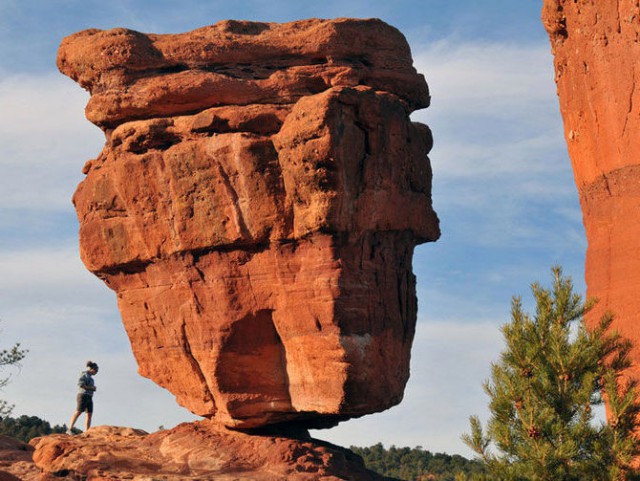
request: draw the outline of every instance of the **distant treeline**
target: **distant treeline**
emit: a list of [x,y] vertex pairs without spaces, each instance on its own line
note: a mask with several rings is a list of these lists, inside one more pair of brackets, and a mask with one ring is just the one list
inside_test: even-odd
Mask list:
[[13,437],[22,441],[27,442],[33,438],[56,433],[64,433],[67,429],[66,425],[61,426],[57,425],[52,427],[49,422],[43,420],[35,416],[28,416],[25,415],[15,418],[8,416],[0,419],[0,434]]
[[379,443],[373,446],[363,448],[351,446],[351,450],[362,457],[367,468],[382,475],[408,481],[454,481],[458,479],[466,479],[467,474],[484,472],[481,464],[475,461],[467,459],[459,455],[450,455],[442,453],[432,453],[420,447],[413,448],[405,447],[400,448],[392,446],[388,449],[383,448],[383,444]]

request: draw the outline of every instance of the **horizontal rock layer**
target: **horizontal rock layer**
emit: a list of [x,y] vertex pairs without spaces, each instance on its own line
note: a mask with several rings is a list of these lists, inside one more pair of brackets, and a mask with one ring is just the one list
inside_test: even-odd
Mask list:
[[[633,359],[636,366],[640,360],[640,230],[640,96],[637,59],[640,54],[640,8],[636,0],[620,0],[615,2],[544,0],[543,21],[549,34],[555,59],[556,80],[566,139],[579,193],[588,243],[585,275],[588,295],[600,299],[590,318],[593,323],[607,309],[616,315],[614,327],[626,337],[634,341]],[[640,379],[640,368],[635,366],[633,376]]]
[[383,410],[400,402],[407,379],[417,306],[411,263],[414,245],[439,237],[438,220],[431,206],[431,170],[427,155],[432,143],[430,129],[409,119],[412,108],[428,105],[427,83],[413,70],[408,46],[399,32],[378,20],[312,20],[280,25],[229,21],[181,35],[147,35],[121,29],[82,32],[63,40],[57,61],[61,70],[92,91],[87,117],[104,129],[108,140],[100,156],[84,165],[85,178],[73,196],[80,223],[80,249],[84,264],[117,292],[119,306],[141,373],[172,392],[182,406],[235,428],[255,428],[267,424],[297,422],[310,427],[326,427],[348,418]]
[[188,113],[219,105],[245,105],[257,103],[291,104],[301,97],[322,92],[332,87],[366,85],[378,90],[394,92],[412,109],[428,107],[429,97],[424,77],[415,73],[408,45],[400,32],[378,20],[357,20],[351,19],[323,20],[311,19],[284,24],[226,21],[187,33],[167,35],[145,34],[125,29],[104,31],[93,29],[83,31],[63,39],[58,56],[58,68],[92,93],[86,118],[99,125],[112,127],[128,120]]

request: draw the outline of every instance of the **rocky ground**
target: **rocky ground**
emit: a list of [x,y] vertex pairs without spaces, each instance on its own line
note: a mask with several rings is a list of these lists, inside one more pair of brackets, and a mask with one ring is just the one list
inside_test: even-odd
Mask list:
[[0,435],[0,481],[15,481],[19,480],[26,481],[35,481],[39,479],[40,470],[34,463],[32,459],[34,448],[29,445],[10,437]]
[[207,481],[246,480],[264,481],[289,480],[299,481],[326,480],[380,481],[389,479],[365,469],[362,459],[347,449],[309,438],[301,439],[264,435],[251,435],[225,429],[210,421],[182,424],[172,429],[149,434],[143,431],[124,427],[98,426],[76,437],[60,434],[37,438],[26,444],[7,436],[0,436],[0,481],[77,481],[162,480],[166,481],[193,480]]

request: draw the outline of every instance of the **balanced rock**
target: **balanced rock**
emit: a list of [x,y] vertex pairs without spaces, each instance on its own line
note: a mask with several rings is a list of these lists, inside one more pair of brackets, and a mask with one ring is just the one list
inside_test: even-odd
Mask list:
[[417,305],[411,258],[415,245],[439,238],[438,220],[431,205],[430,130],[410,120],[409,113],[430,103],[424,76],[416,73],[405,38],[395,29],[378,20],[304,20],[285,24],[227,21],[180,35],[149,35],[125,29],[82,31],[63,40],[58,57],[58,68],[91,92],[86,117],[104,130],[107,143],[98,158],[87,163],[74,199],[80,223],[80,249],[83,263],[117,293],[119,308],[141,373],[173,393],[181,405],[196,413],[241,430],[290,421],[306,427],[328,427],[344,419],[380,411],[400,402],[408,376]]
[[[633,361],[637,367],[640,363],[640,229],[640,92],[637,60],[640,56],[640,11],[637,0],[593,1],[545,0],[542,17],[550,38],[555,61],[556,80],[566,139],[579,193],[588,244],[585,273],[588,296],[600,299],[590,319],[594,323],[606,309],[615,314],[614,327],[626,337],[634,341]],[[640,368],[636,367],[633,375],[640,379]]]

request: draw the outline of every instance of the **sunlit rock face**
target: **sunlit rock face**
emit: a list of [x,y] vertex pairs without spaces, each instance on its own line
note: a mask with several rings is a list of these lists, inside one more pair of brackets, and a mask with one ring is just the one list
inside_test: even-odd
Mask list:
[[429,96],[424,78],[414,70],[408,45],[400,32],[378,20],[302,20],[286,24],[225,21],[184,34],[155,36],[123,29],[82,31],[63,40],[58,57],[59,69],[91,92],[86,117],[104,130],[107,143],[97,159],[88,162],[74,198],[80,224],[80,249],[83,263],[117,293],[118,305],[141,373],[172,392],[183,407],[234,428],[256,428],[267,424],[295,422],[307,427],[331,426],[343,419],[380,411],[400,402],[409,374],[409,360],[417,309],[412,257],[415,245],[439,238],[438,220],[431,206],[430,130],[408,118],[411,111],[428,106]]
[[[634,359],[636,366],[640,366],[640,88],[640,71],[638,63],[640,56],[640,8],[637,0],[599,1],[575,1],[544,0],[543,21],[549,34],[555,60],[556,80],[568,147],[579,192],[588,243],[586,266],[586,279],[589,296],[599,298],[599,303],[590,319],[593,323],[607,309],[616,315],[615,328],[635,342]],[[640,378],[640,368],[636,367],[634,375]]]

